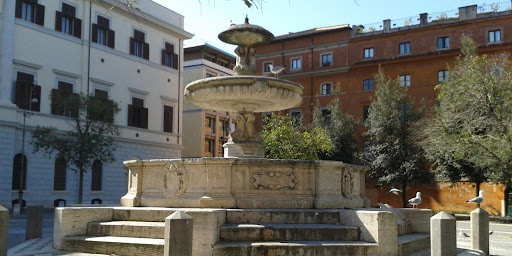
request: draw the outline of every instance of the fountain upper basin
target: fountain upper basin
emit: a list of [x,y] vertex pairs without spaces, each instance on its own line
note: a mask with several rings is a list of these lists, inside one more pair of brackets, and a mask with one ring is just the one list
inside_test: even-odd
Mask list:
[[299,84],[291,81],[278,79],[272,77],[250,76],[238,76],[230,77],[226,76],[203,79],[193,82],[187,85],[185,89],[185,96],[187,100],[204,109],[213,109],[218,111],[241,112],[269,112],[292,108],[300,105],[302,101],[303,87]]

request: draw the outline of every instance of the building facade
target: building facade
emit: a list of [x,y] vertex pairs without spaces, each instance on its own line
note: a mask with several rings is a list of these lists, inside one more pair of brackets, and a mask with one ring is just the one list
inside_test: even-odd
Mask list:
[[[304,85],[303,103],[300,108],[284,111],[301,119],[304,124],[311,123],[314,106],[323,108],[335,98],[339,98],[342,110],[364,122],[374,93],[375,87],[374,75],[381,66],[386,76],[399,79],[401,86],[408,87],[408,94],[418,101],[424,99],[432,106],[437,105],[437,92],[433,89],[449,77],[449,66],[453,66],[456,58],[460,53],[462,34],[469,35],[479,47],[479,53],[490,55],[505,52],[512,52],[512,14],[510,1],[491,6],[468,6],[459,8],[457,12],[449,12],[430,15],[426,13],[403,20],[385,20],[380,24],[365,27],[345,25],[315,29],[279,36],[272,43],[257,48],[257,65],[262,75],[271,75],[269,65],[287,67],[280,78],[288,79]],[[448,186],[441,185],[441,188],[435,187],[426,188],[421,192],[439,195],[438,201],[431,205],[438,209],[452,200]],[[493,214],[504,214],[504,187],[488,186],[492,194],[497,194],[497,200],[489,203],[489,208]],[[371,190],[375,186],[369,186],[367,193],[374,204],[385,195]],[[471,198],[476,194],[464,185],[459,194],[460,198]],[[356,130],[357,136],[366,129],[361,124]],[[468,210],[472,206],[459,207],[454,210]],[[363,138],[356,136],[361,142]]]
[[[224,154],[223,144],[227,142],[229,134],[236,129],[236,113],[222,112],[210,110],[203,110],[185,99],[183,109],[183,146],[182,157],[222,157]],[[183,67],[185,87],[189,83],[197,80],[211,77],[224,76],[231,76],[234,74],[233,70],[236,60],[234,56],[208,44],[189,47],[184,48],[184,69]]]
[[[138,2],[134,9],[112,0],[2,0],[0,42],[0,137],[3,142],[0,148],[0,204],[10,207],[17,201],[21,166],[25,166],[24,197],[25,205],[42,205],[46,207],[76,203],[78,192],[78,175],[55,155],[49,158],[41,153],[34,153],[31,144],[31,131],[37,126],[52,126],[63,131],[69,129],[69,122],[76,114],[56,105],[50,98],[50,94],[57,93],[71,97],[81,94],[88,94],[100,99],[117,101],[121,109],[114,122],[121,128],[121,135],[116,138],[115,162],[110,164],[95,162],[94,167],[85,174],[83,203],[118,203],[120,197],[126,193],[127,175],[121,162],[131,159],[160,158],[180,158],[182,148],[182,94],[183,80],[182,71],[183,41],[193,36],[184,30],[184,17],[149,0]],[[23,114],[27,111],[24,157],[22,151]]]

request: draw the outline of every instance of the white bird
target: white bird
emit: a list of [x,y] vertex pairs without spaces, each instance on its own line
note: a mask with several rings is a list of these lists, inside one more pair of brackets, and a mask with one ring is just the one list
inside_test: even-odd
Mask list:
[[399,193],[403,193],[401,192],[403,191],[395,188],[393,188],[389,190],[389,193],[392,193],[396,195],[399,195]]
[[478,206],[482,203],[484,198],[483,199],[483,194],[484,194],[483,190],[480,190],[479,192],[479,196],[471,199],[465,202],[468,203],[477,204]]
[[417,207],[420,203],[421,205],[421,194],[422,193],[418,192],[416,193],[416,197],[409,200],[409,204],[413,205],[413,208]]
[[463,237],[469,237],[471,236],[466,233],[462,231],[462,228],[459,233],[460,236]]
[[270,67],[270,71],[276,76],[274,77],[278,77],[279,74],[285,70],[285,67],[283,66],[274,66],[271,64],[268,66]]

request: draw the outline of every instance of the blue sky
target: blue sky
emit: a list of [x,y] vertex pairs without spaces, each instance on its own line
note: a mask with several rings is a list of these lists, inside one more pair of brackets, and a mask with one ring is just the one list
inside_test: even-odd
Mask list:
[[235,47],[224,43],[217,39],[217,35],[227,28],[230,20],[237,24],[242,23],[247,13],[251,23],[264,27],[276,36],[309,29],[316,27],[321,27],[344,24],[350,25],[380,23],[385,19],[390,19],[394,20],[413,16],[426,12],[430,14],[451,11],[445,13],[456,13],[458,7],[476,4],[481,5],[485,3],[488,7],[491,3],[507,3],[502,5],[510,6],[510,1],[502,0],[493,1],[479,0],[374,0],[327,0],[264,0],[263,4],[257,8],[247,8],[241,0],[153,0],[185,16],[185,29],[195,35],[193,39],[185,41],[185,46],[195,45],[206,42],[231,53]]

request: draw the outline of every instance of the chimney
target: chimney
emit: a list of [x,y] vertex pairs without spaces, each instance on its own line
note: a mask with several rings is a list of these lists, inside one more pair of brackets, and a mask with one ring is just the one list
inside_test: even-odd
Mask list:
[[462,21],[466,20],[475,19],[477,18],[477,5],[470,5],[472,6],[459,7],[459,20]]
[[389,19],[385,19],[387,20],[383,20],[383,29],[384,33],[386,33],[390,32],[391,28],[391,20]]
[[353,25],[352,28],[352,37],[355,37],[355,35],[363,33],[364,29],[364,26],[362,25]]
[[420,16],[420,25],[423,26],[428,24],[428,13],[421,13]]

